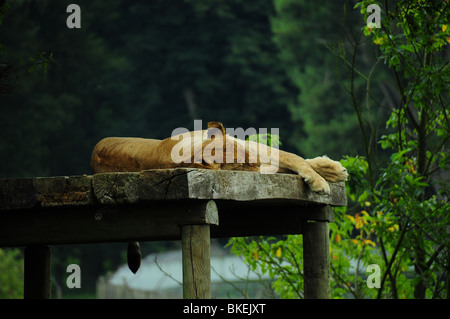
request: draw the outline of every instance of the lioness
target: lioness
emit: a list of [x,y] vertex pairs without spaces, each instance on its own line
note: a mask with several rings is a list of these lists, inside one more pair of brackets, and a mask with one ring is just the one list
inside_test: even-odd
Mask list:
[[[95,146],[91,159],[91,166],[94,173],[109,172],[137,172],[149,169],[159,169],[183,167],[224,170],[258,171],[264,173],[291,173],[300,175],[309,186],[312,191],[327,194],[331,193],[328,182],[338,182],[346,180],[348,175],[346,169],[338,162],[332,160],[325,156],[306,160],[297,155],[279,150],[260,143],[242,140],[225,134],[225,130],[220,122],[209,122],[207,130],[189,132],[173,136],[162,140],[138,138],[129,138],[111,137],[103,139]],[[128,265],[135,274],[140,264],[140,256],[139,245],[133,242],[128,245]],[[182,155],[179,150],[183,150]]]
[[[325,156],[306,160],[297,155],[279,150],[254,141],[244,141],[225,134],[225,130],[220,122],[208,122],[208,130],[201,131],[201,140],[196,139],[195,131],[182,134],[161,140],[152,139],[111,137],[103,139],[95,146],[91,159],[91,166],[94,173],[107,172],[136,172],[148,169],[157,169],[185,167],[222,170],[267,171],[281,173],[292,173],[299,174],[314,192],[329,194],[330,190],[327,182],[338,182],[346,180],[348,175],[346,169],[338,162],[332,160]],[[174,149],[186,149],[190,151],[182,154],[175,154],[178,161],[174,161]],[[217,150],[223,152],[223,154],[217,154]],[[217,158],[223,159],[217,162]],[[221,138],[217,138],[218,134]]]

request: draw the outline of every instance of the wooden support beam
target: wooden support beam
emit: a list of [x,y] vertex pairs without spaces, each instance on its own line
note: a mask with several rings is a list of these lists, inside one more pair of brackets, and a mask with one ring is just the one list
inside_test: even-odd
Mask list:
[[214,201],[206,200],[198,200],[196,201],[174,201],[166,203],[156,201],[147,203],[147,205],[115,205],[99,207],[78,207],[50,208],[31,210],[20,210],[0,211],[0,247],[15,246],[89,243],[142,241],[153,240],[177,240],[181,239],[180,225],[193,224],[218,224],[218,218],[217,207]]
[[329,227],[328,222],[305,222],[303,225],[303,248],[304,270],[304,293],[305,299],[331,299],[330,282],[330,269],[329,246]]
[[186,225],[181,227],[182,231],[182,257],[183,279],[183,299],[211,299],[211,281],[210,258],[210,225]]
[[164,240],[181,240],[180,225],[193,224],[207,224],[218,225],[218,212],[220,212],[220,227],[211,227],[211,238],[221,238],[241,236],[301,234],[302,230],[302,222],[309,220],[333,222],[334,218],[333,209],[327,205],[279,205],[269,202],[246,203],[215,200],[192,200],[188,201],[172,201],[165,203],[158,201],[150,202],[145,205],[116,205],[96,207],[54,207],[37,210],[13,210],[0,212],[0,246],[15,246],[89,243]]
[[303,221],[319,221],[334,222],[334,211],[329,205],[309,205],[309,206],[292,204],[276,205],[269,201],[242,204],[242,202],[216,201],[220,217],[220,227],[211,227],[211,238],[219,238],[248,236],[301,234]]
[[24,299],[49,299],[51,294],[51,282],[50,278],[51,274],[50,257],[50,246],[30,246],[25,248],[24,269]]

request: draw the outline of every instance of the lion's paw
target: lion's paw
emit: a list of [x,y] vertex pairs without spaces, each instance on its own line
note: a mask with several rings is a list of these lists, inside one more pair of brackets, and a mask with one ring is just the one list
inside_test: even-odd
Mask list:
[[323,194],[329,195],[331,191],[330,192],[330,187],[327,181],[326,181],[322,179],[317,179],[311,183],[308,183],[311,190],[318,193]]
[[325,156],[321,157],[317,157],[313,159],[308,159],[306,160],[316,172],[326,180],[333,183],[336,182],[341,182],[347,180],[348,174],[346,168],[342,166],[340,162],[332,160]]

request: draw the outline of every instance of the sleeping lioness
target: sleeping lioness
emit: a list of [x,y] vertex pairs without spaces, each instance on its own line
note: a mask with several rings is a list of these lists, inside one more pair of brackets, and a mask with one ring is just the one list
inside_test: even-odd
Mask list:
[[[346,180],[348,175],[346,169],[338,162],[332,160],[325,156],[306,160],[297,155],[279,150],[260,143],[242,140],[225,134],[225,130],[219,122],[208,122],[208,129],[200,132],[194,131],[170,137],[163,140],[136,138],[127,138],[111,137],[101,140],[94,148],[91,159],[91,166],[94,173],[107,172],[136,172],[148,169],[158,169],[184,167],[224,170],[258,171],[264,173],[291,173],[300,175],[314,192],[329,194],[330,188],[327,182],[338,182]],[[180,153],[179,150],[185,151]]]
[[[279,150],[260,143],[242,140],[226,134],[222,124],[215,122],[208,122],[208,130],[185,132],[163,140],[136,138],[127,138],[111,137],[103,139],[95,146],[91,159],[91,166],[94,173],[111,172],[137,172],[149,169],[162,169],[184,167],[223,170],[232,170],[255,171],[263,173],[290,173],[300,175],[309,186],[312,191],[327,194],[331,193],[328,182],[338,182],[346,180],[348,175],[346,169],[338,162],[332,160],[325,156],[306,160],[297,155]],[[128,245],[128,265],[134,273],[139,269],[141,256],[138,243],[133,242]]]

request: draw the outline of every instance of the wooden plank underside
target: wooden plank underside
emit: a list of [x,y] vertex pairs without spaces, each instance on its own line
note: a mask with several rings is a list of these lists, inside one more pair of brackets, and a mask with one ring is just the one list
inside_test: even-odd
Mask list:
[[263,206],[254,204],[240,209],[237,203],[230,202],[218,202],[219,218],[220,222],[218,226],[211,227],[211,238],[220,238],[250,236],[271,235],[277,235],[302,234],[302,224],[306,221],[321,221],[334,222],[334,211],[330,206],[326,205],[303,206],[295,205],[275,205],[267,204]]
[[51,208],[31,210],[7,211],[2,213],[2,223],[0,223],[0,246],[17,246],[51,244],[95,243],[140,240],[167,240],[180,238],[180,225],[193,224],[218,224],[217,207],[213,201],[198,201],[187,203],[182,201],[173,203],[163,205],[156,203],[150,206],[133,205],[123,206],[108,206],[96,208],[89,207]]
[[206,207],[215,201],[201,201],[181,201],[172,204],[156,202],[146,205],[106,206],[94,209],[90,207],[52,208],[31,210],[7,211],[2,213],[2,222],[0,226],[0,246],[15,246],[114,242],[165,240],[181,240],[181,234],[180,225],[198,225],[207,224],[211,225],[211,238],[260,235],[301,234],[301,223],[306,220],[333,221],[333,210],[326,205],[318,206],[295,206],[249,205],[243,206],[228,202],[216,201],[217,205]]

